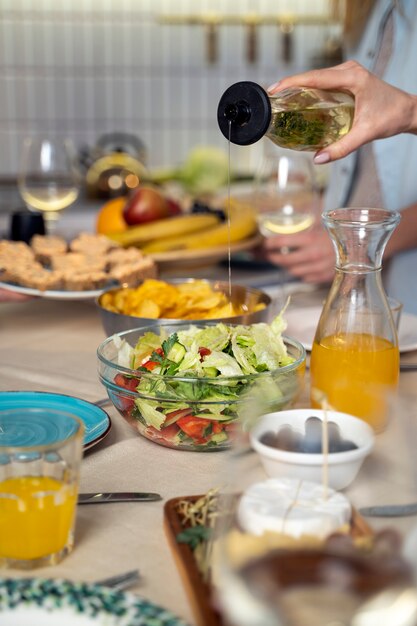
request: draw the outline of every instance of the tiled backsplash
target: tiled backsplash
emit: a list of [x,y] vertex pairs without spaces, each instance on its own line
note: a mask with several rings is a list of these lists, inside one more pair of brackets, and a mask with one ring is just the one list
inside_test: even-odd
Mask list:
[[[0,176],[17,173],[22,140],[26,134],[45,133],[70,136],[78,146],[95,144],[100,135],[113,131],[136,133],[147,145],[149,165],[160,166],[179,164],[194,145],[209,144],[226,148],[224,139],[217,128],[216,113],[218,100],[226,87],[237,80],[253,80],[267,86],[282,75],[299,71],[310,65],[312,57],[320,53],[329,37],[338,34],[338,26],[296,26],[293,35],[293,58],[288,64],[282,60],[282,36],[277,25],[258,26],[258,60],[251,65],[246,62],[247,31],[244,25],[221,25],[218,30],[218,61],[212,65],[207,62],[205,26],[167,25],[158,20],[160,15],[199,13],[274,15],[289,12],[327,13],[329,0],[0,0]],[[260,145],[249,148],[234,148],[234,159],[241,168],[252,167],[259,153]]]

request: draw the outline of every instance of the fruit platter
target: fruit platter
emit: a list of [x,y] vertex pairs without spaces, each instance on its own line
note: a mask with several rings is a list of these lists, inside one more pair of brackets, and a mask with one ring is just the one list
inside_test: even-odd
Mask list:
[[233,198],[212,202],[194,201],[185,206],[156,187],[145,185],[137,188],[128,196],[117,197],[106,202],[99,211],[96,223],[97,234],[105,235],[123,247],[136,247],[159,263],[185,263],[197,259],[212,261],[227,257],[229,249],[233,252],[250,249],[259,243],[260,237],[257,228],[255,210],[253,206]]

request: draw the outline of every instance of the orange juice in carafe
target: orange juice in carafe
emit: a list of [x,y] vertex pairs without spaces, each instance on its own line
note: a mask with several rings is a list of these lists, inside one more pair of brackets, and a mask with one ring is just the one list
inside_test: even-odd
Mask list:
[[[325,390],[327,402],[338,410],[360,417],[366,421],[377,431],[382,430],[385,424],[387,410],[385,393],[395,390],[398,382],[399,370],[399,352],[398,347],[386,339],[366,333],[342,333],[328,336],[313,344],[312,350],[311,383],[314,389]],[[319,408],[319,403],[313,393],[312,404],[315,408]]]
[[349,413],[366,421],[377,431],[383,430],[386,422],[389,397],[393,394],[397,386],[399,375],[399,360],[398,339],[395,325],[382,284],[381,273],[383,251],[387,240],[399,221],[399,214],[389,210],[374,208],[342,208],[324,212],[322,218],[332,240],[336,254],[335,276],[320,317],[313,344],[310,363],[311,375],[311,401],[315,408],[324,400],[335,410]]

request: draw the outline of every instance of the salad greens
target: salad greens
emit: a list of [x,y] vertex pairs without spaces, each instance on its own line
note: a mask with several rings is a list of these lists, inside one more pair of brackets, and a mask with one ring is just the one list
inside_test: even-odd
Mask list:
[[[295,361],[288,353],[282,334],[286,326],[282,311],[271,324],[259,323],[248,326],[219,323],[215,325],[180,327],[170,335],[162,326],[159,334],[147,331],[141,336],[135,346],[131,346],[124,340],[117,339],[118,364],[133,370],[131,375],[117,376],[117,384],[136,393],[130,404],[130,416],[138,420],[146,429],[146,435],[163,439],[164,445],[180,446],[222,446],[229,440],[233,425],[239,416],[239,409],[250,390],[253,399],[255,386],[257,400],[261,398],[271,411],[286,399],[288,392],[294,396],[294,385],[298,385],[297,372],[289,371],[287,381],[279,370]],[[259,375],[268,371],[268,376]]]

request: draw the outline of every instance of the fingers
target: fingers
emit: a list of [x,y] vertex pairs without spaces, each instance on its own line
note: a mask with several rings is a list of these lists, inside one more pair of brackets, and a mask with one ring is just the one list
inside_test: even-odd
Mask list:
[[263,243],[263,248],[271,252],[275,250],[275,254],[282,248],[298,249],[290,254],[300,254],[300,251],[308,248],[315,240],[315,235],[312,230],[307,232],[302,232],[289,235],[282,235],[266,238]]
[[296,86],[299,87],[307,87],[325,89],[348,89],[355,84],[355,75],[368,72],[364,68],[354,61],[350,61],[333,67],[320,70],[314,70],[287,77],[269,87],[268,92],[272,94],[287,88]]
[[344,137],[338,141],[328,146],[324,149],[316,153],[313,160],[315,164],[322,164],[340,159],[346,156],[356,150],[367,142],[362,132],[355,132],[354,127],[353,129]]

